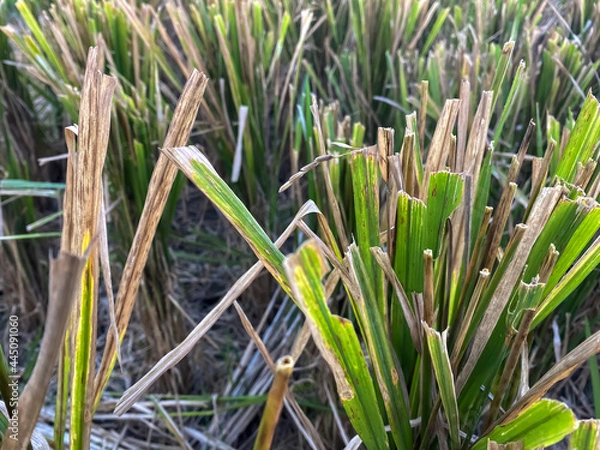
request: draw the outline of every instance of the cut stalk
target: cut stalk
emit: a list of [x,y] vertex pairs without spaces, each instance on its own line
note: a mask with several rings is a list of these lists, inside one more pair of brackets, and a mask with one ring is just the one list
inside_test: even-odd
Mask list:
[[258,434],[253,447],[254,450],[270,450],[276,426],[280,416],[286,392],[287,392],[289,379],[292,373],[294,365],[294,361],[292,357],[288,355],[279,359],[275,366],[275,373],[273,382],[270,389],[265,407],[258,431]]

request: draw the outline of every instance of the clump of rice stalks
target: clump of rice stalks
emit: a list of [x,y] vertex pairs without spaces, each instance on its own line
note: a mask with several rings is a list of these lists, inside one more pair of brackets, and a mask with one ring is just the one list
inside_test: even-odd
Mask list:
[[[124,2],[67,1],[54,4],[37,16],[30,1],[22,0],[15,4],[23,22],[14,21],[1,30],[14,46],[24,74],[33,88],[53,93],[56,99],[55,113],[63,109],[72,120],[76,120],[87,46],[97,45],[104,59],[103,70],[119,80],[112,111],[113,129],[110,136],[105,182],[109,229],[112,233],[111,248],[126,273],[129,269],[126,260],[127,250],[133,241],[136,224],[141,219],[151,174],[156,162],[155,149],[163,142],[182,81],[197,67],[209,74],[214,81],[207,85],[206,104],[194,140],[209,143],[220,163],[236,183],[236,192],[250,204],[253,211],[269,211],[263,215],[269,229],[281,229],[276,200],[280,172],[285,160],[290,139],[294,100],[300,72],[293,70],[300,66],[313,15],[308,10],[299,15],[289,5],[272,7],[230,1],[208,5],[204,2],[168,3],[159,9],[149,4],[131,4]],[[185,179],[179,176],[174,183],[166,204],[156,240],[152,242],[140,292],[142,297],[137,309],[149,343],[149,356],[162,356],[186,336],[182,317],[171,304],[173,255],[168,248],[176,207]],[[162,385],[166,389],[174,385],[186,385],[192,372],[181,367],[180,374]],[[108,337],[107,346],[113,346],[112,338]]]
[[[113,1],[53,4],[37,21],[25,0],[16,4],[32,35],[30,40],[13,25],[2,28],[23,54],[33,85],[41,81],[56,94],[73,120],[77,110],[77,93],[87,45],[97,45],[104,49],[109,72],[123,82],[117,94],[116,116],[123,128],[111,139],[117,153],[109,164],[109,174],[116,191],[134,197],[135,208],[128,212],[135,219],[139,216],[153,160],[146,150],[163,138],[174,98],[170,88],[181,89],[181,75],[187,77],[195,66],[216,80],[208,86],[204,138],[236,186],[236,192],[259,213],[266,202],[269,207],[268,230],[276,229],[276,194],[282,165],[298,138],[294,124],[303,71],[322,96],[339,99],[342,112],[362,121],[370,134],[383,122],[405,128],[405,115],[413,108],[420,109],[420,137],[433,131],[426,118],[437,120],[446,98],[457,96],[465,89],[464,77],[474,92],[490,88],[500,96],[500,106],[509,100],[520,116],[498,120],[496,145],[510,145],[526,131],[515,126],[533,116],[541,124],[548,112],[562,122],[581,100],[582,93],[596,82],[594,75],[597,65],[590,62],[590,51],[571,30],[580,17],[593,17],[588,8],[564,11],[564,18],[550,5],[519,2],[465,5],[398,1],[298,2],[266,7],[257,3],[218,2],[207,6],[204,2],[166,3],[162,9]],[[501,94],[500,88],[507,72],[516,78],[512,89]],[[179,182],[167,209],[166,222],[173,217],[176,194],[183,186]],[[593,30],[576,26],[588,46],[593,42]],[[132,225],[118,221],[119,233],[130,237]],[[476,102],[463,106],[472,119]],[[545,135],[540,132],[537,152],[541,154]],[[41,33],[43,26],[52,30],[52,36]],[[498,44],[507,41],[518,42],[507,47]],[[523,88],[529,82],[529,99]]]
[[[256,2],[219,2],[209,5],[202,1],[194,1],[179,5],[167,2],[165,11],[158,21],[160,39],[165,41],[168,57],[174,58],[179,69],[185,73],[196,66],[218,81],[209,86],[206,101],[210,104],[211,124],[216,129],[205,136],[211,147],[219,153],[220,162],[225,168],[241,197],[247,201],[253,210],[260,211],[267,204],[269,215],[265,225],[270,229],[275,228],[277,192],[281,167],[291,142],[295,100],[301,71],[297,70],[301,64],[313,19],[308,3],[303,1],[293,6],[285,2],[278,5],[266,5]],[[167,31],[170,26],[174,29],[174,37],[170,37]]]
[[[103,223],[102,176],[110,129],[110,117],[112,97],[116,84],[116,80],[102,74],[99,70],[97,49],[91,49],[88,55],[88,62],[83,85],[79,126],[68,129],[69,160],[64,206],[64,224],[60,247],[73,254],[80,256],[99,234]],[[60,419],[56,421],[57,440],[62,443],[63,422],[67,416],[67,399],[70,398],[70,448],[88,448],[93,410],[93,382],[96,366],[96,326],[97,320],[100,252],[94,244],[84,270],[81,285],[74,307],[70,312],[70,324],[61,363],[60,385],[57,403],[57,415]],[[110,273],[104,264],[104,278],[109,279]],[[75,146],[75,135],[77,135],[77,152]]]
[[[517,126],[532,117],[543,127],[548,113],[563,123],[569,116],[569,109],[578,107],[588,88],[598,86],[597,62],[593,59],[597,20],[590,5],[557,8],[551,3],[513,0],[506,2],[402,2],[393,0],[377,2],[355,0],[347,2],[325,2],[321,7],[326,21],[316,32],[315,39],[326,44],[307,54],[311,70],[307,71],[316,86],[322,86],[327,95],[340,101],[343,111],[366,125],[368,138],[375,139],[376,126],[394,124],[398,129],[407,126],[405,117],[412,109],[423,110],[421,123],[425,133],[432,133],[446,98],[457,97],[465,88],[463,80],[467,79],[470,89],[474,92],[491,89],[500,97],[500,106],[511,96],[515,113],[500,122],[507,130],[495,144],[510,147],[523,136],[525,129]],[[515,80],[511,91],[502,93],[499,88],[506,74]],[[540,131],[536,154],[542,155],[545,136]],[[473,116],[476,102],[463,106]],[[587,21],[582,27],[581,17]],[[503,113],[501,107],[495,113]]]
[[[342,401],[349,411],[360,438],[371,445],[393,440],[398,447],[447,442],[454,447],[488,436],[500,443],[500,426],[525,410],[534,415],[556,413],[558,435],[572,424],[570,413],[554,403],[528,404],[593,350],[598,335],[563,360],[539,387],[528,391],[527,345],[533,330],[579,287],[598,262],[598,240],[590,243],[598,228],[598,105],[588,96],[579,120],[559,128],[595,80],[595,18],[590,4],[576,5],[562,18],[551,3],[498,2],[467,7],[424,2],[285,2],[275,5],[234,2],[167,4],[161,9],[122,2],[61,2],[37,19],[24,0],[16,4],[31,35],[26,37],[13,25],[2,29],[19,50],[33,89],[48,86],[74,121],[78,113],[87,45],[98,44],[108,72],[120,81],[111,118],[118,125],[110,135],[106,196],[114,201],[115,225],[125,269],[106,348],[93,392],[95,404],[117,359],[118,344],[129,321],[138,286],[147,294],[144,310],[153,349],[163,355],[170,347],[160,324],[175,318],[162,296],[168,257],[165,242],[169,226],[159,228],[159,240],[151,244],[161,210],[170,225],[181,184],[172,180],[175,172],[163,155],[150,179],[155,157],[149,150],[162,143],[183,75],[192,75],[194,65],[208,72],[215,81],[208,86],[203,139],[236,185],[235,190],[255,214],[269,204],[269,220],[257,214],[255,221],[196,150],[173,150],[185,144],[188,138],[165,140],[165,151],[180,164],[200,160],[192,169],[205,177],[194,179],[247,239],[261,258],[195,330],[122,399],[120,412],[189,351],[265,266],[309,318],[293,352],[296,360],[310,331],[336,376]],[[275,191],[288,148],[292,171],[308,174],[310,203],[304,205],[284,235],[297,227],[314,240],[293,257],[286,260],[267,235],[276,227]],[[349,302],[335,313],[348,317],[358,328],[330,313],[326,303],[341,281]],[[89,393],[93,352],[84,355],[78,371],[86,380],[76,393],[78,402]],[[63,358],[58,433],[61,437],[65,421],[68,360]],[[504,174],[491,149],[514,149],[522,137],[523,143]],[[377,147],[362,149],[366,130],[374,133],[380,123],[395,124],[404,137],[396,140],[392,129],[377,129]],[[323,95],[341,101],[321,109],[312,101],[310,82]],[[516,185],[528,152],[537,154],[531,161],[532,180]],[[72,337],[93,336],[94,330],[74,323]],[[291,182],[298,207],[303,202],[297,176]],[[489,193],[495,177],[502,186],[497,198]],[[338,334],[343,337],[349,356],[335,347]],[[301,409],[289,397],[286,406],[301,418]],[[148,254],[150,261],[145,284],[139,281]],[[161,181],[176,194],[167,201]],[[328,273],[324,289],[319,290],[321,273]],[[487,89],[479,103],[471,93]],[[134,247],[126,261],[125,250],[134,238]],[[539,126],[521,126],[532,116]],[[138,216],[144,224],[134,237]],[[351,122],[359,116],[368,127]],[[389,423],[390,437],[380,431]],[[329,273],[322,256],[334,267]],[[87,315],[96,310],[88,301]]]
[[[27,181],[44,179],[47,174],[36,162],[53,148],[51,142],[58,140],[55,133],[51,133],[56,127],[57,120],[40,107],[37,97],[30,92],[26,76],[10,62],[16,58],[10,40],[4,33],[0,33],[0,194],[3,198],[0,219],[0,263],[4,269],[2,278],[5,296],[4,307],[9,308],[18,308],[32,319],[37,319],[36,303],[42,298],[47,285],[47,266],[35,263],[47,257],[47,241],[37,239],[55,235],[46,233],[38,229],[45,224],[46,217],[39,218],[58,196],[62,187],[60,183],[39,183]],[[4,26],[15,18],[8,3],[3,0],[0,4],[0,26]],[[34,325],[37,321],[27,321]]]
[[[99,251],[96,242],[103,222],[102,181],[102,171],[109,137],[111,103],[116,80],[98,71],[98,54],[95,48],[90,50],[83,86],[79,125],[66,129],[69,154],[67,180],[65,188],[64,209],[64,224],[61,242],[61,258],[51,265],[51,287],[48,320],[36,366],[17,407],[19,417],[23,418],[18,439],[4,439],[3,448],[9,449],[26,448],[42,407],[56,360],[61,352],[56,428],[58,447],[62,448],[64,425],[67,417],[68,399],[70,399],[70,436],[71,448],[89,448],[89,436],[93,406],[91,399],[95,366],[97,302],[99,273]],[[104,266],[104,278],[111,276]]]
[[[429,146],[419,153],[414,130],[406,129],[399,154],[393,151],[394,130],[381,128],[377,145],[353,151],[345,156],[352,186],[330,184],[335,166],[324,160],[315,176],[323,179],[325,204],[332,211],[330,223],[318,212],[318,233],[299,223],[310,240],[295,255],[285,258],[204,157],[196,148],[164,149],[178,166],[215,204],[245,238],[262,263],[305,314],[309,331],[334,375],[341,401],[358,436],[368,448],[398,447],[486,448],[489,440],[501,445],[517,442],[530,449],[555,444],[577,428],[577,420],[565,404],[543,398],[547,390],[600,350],[600,331],[592,335],[536,380],[529,380],[528,336],[600,263],[600,240],[594,237],[600,227],[598,193],[600,175],[597,171],[600,103],[590,94],[568,138],[557,148],[552,140],[545,155],[532,163],[534,176],[516,226],[508,220],[517,188],[516,184],[535,126],[531,122],[518,153],[513,156],[496,208],[488,206],[493,151],[486,139],[494,92],[483,92],[472,126],[459,118],[461,100],[446,100]],[[340,317],[327,303],[340,281],[351,307],[349,318]],[[155,373],[126,393],[116,411],[123,413],[159,374]],[[352,217],[345,217],[338,199],[349,188]],[[320,138],[322,126],[314,107],[315,129]],[[457,136],[467,136],[459,145]]]
[[[299,150],[303,141],[312,140],[312,128],[305,113],[293,107],[310,105],[308,79],[323,96],[340,99],[339,110],[363,121],[372,141],[377,124],[386,123],[401,128],[414,126],[405,119],[412,108],[419,109],[418,146],[424,147],[448,97],[469,97],[469,93],[491,88],[494,92],[491,111],[495,146],[511,149],[527,130],[516,125],[534,117],[538,124],[535,154],[542,156],[547,135],[541,131],[563,121],[593,83],[597,63],[590,62],[594,40],[593,15],[589,5],[557,12],[553,5],[519,2],[465,5],[398,1],[298,2],[266,6],[256,3],[218,2],[207,6],[204,2],[166,3],[163,9],[120,2],[64,2],[50,7],[37,18],[25,0],[16,5],[30,36],[11,24],[2,29],[20,52],[15,58],[24,64],[32,86],[39,91],[40,83],[49,87],[73,121],[76,117],[87,45],[98,45],[104,52],[108,72],[120,80],[113,115],[120,125],[111,136],[108,166],[108,187],[115,232],[120,241],[115,247],[122,260],[133,237],[135,224],[140,215],[155,157],[149,150],[162,142],[174,101],[173,89],[180,90],[182,74],[187,77],[196,66],[216,80],[207,87],[202,137],[235,185],[235,191],[259,217],[268,205],[267,231],[279,230],[276,196],[282,167],[287,167],[288,150],[292,171],[320,154],[314,151],[305,156]],[[146,273],[144,305],[159,305],[156,314],[145,307],[140,309],[157,353],[164,353],[174,342],[160,333],[160,322],[172,319],[175,331],[181,328],[163,294],[170,258],[165,245],[182,182],[175,183]],[[460,118],[471,123],[476,112],[476,101],[462,101]],[[508,74],[515,74],[510,89],[502,89]],[[458,135],[459,146],[466,136]]]
[[[36,19],[26,1],[20,0],[17,7],[32,36],[28,36],[12,25],[2,28],[25,57],[32,83],[40,81],[51,88],[73,120],[76,116],[81,69],[85,62],[84,47],[97,44],[105,53],[108,72],[121,81],[115,108],[115,115],[121,126],[111,138],[116,152],[112,155],[108,173],[116,191],[134,197],[134,208],[127,213],[135,219],[140,213],[153,160],[147,151],[163,139],[174,99],[171,89],[181,90],[181,78],[189,76],[195,66],[215,80],[208,86],[203,128],[199,133],[207,140],[238,187],[238,193],[255,208],[270,207],[269,226],[275,226],[275,204],[280,172],[291,136],[290,125],[300,71],[294,70],[300,66],[313,15],[307,8],[296,21],[297,10],[283,4],[273,8],[254,3],[236,3],[232,1],[207,5],[203,2],[190,2],[180,5],[169,1],[159,10],[148,4],[136,5],[110,1],[80,3],[68,1],[60,6],[53,5]],[[178,181],[166,210],[165,225],[172,222],[176,200],[183,185]],[[124,235],[134,227],[126,223],[118,231]],[[41,33],[42,26],[52,29],[51,37]]]
[[[146,263],[158,224],[167,203],[170,191],[175,181],[178,169],[161,153],[152,175],[140,221],[136,230],[132,246],[129,252],[125,269],[123,273],[115,305],[116,320],[119,332],[119,340],[123,338],[132,313],[144,267]],[[193,70],[188,80],[174,113],[164,144],[167,147],[186,143],[188,139],[202,101],[208,80],[205,75]],[[106,346],[95,387],[95,404],[99,400],[116,360],[118,343],[113,334],[108,334]]]
[[[16,27],[17,21],[2,28],[3,36],[8,36],[19,51],[19,58],[32,89],[40,90],[46,85],[54,95],[54,102],[47,101],[54,112],[64,109],[70,121],[77,121],[84,73],[87,59],[86,50],[90,45],[97,45],[102,59],[101,68],[119,81],[111,111],[111,119],[115,125],[109,135],[109,147],[105,172],[104,196],[113,237],[111,250],[117,255],[117,261],[124,263],[148,194],[151,174],[156,162],[155,149],[164,141],[177,99],[175,92],[181,91],[181,76],[164,80],[160,68],[166,65],[163,55],[157,51],[144,51],[145,36],[138,36],[133,24],[128,22],[126,5],[121,6],[114,2],[64,2],[52,5],[37,18],[28,2],[20,1],[15,4],[27,33]],[[181,316],[172,312],[173,307],[167,299],[170,288],[169,276],[172,260],[167,249],[167,239],[171,230],[177,202],[185,181],[181,176],[175,181],[165,208],[163,220],[158,228],[159,238],[152,242],[152,251],[146,268],[139,311],[153,352],[160,356],[183,338]],[[152,18],[147,10],[136,18],[147,23]],[[170,322],[172,333],[164,333],[159,325]],[[46,28],[52,33],[42,33]]]
[[[97,48],[90,48],[81,97],[79,124],[66,128],[68,154],[61,245],[62,251],[79,257],[70,257],[75,271],[73,277],[58,277],[57,282],[69,282],[66,286],[55,286],[60,292],[51,291],[51,301],[46,331],[37,365],[23,395],[19,415],[23,418],[23,439],[3,444],[8,448],[25,448],[44,401],[56,357],[61,349],[54,427],[56,448],[63,448],[68,419],[70,448],[77,449],[89,448],[91,424],[96,406],[117,358],[119,345],[126,331],[140,284],[142,274],[158,224],[177,174],[177,168],[162,154],[151,177],[145,205],[115,302],[113,298],[106,226],[106,207],[103,197],[103,172],[110,132],[111,106],[113,92],[117,84],[114,78],[104,75],[97,69],[102,66],[102,58]],[[165,140],[165,146],[182,145],[187,142],[204,94],[207,78],[195,70],[191,75],[173,115],[173,119]],[[111,322],[101,365],[96,375],[97,320],[100,265],[108,297]],[[78,270],[74,264],[81,260]],[[62,266],[71,267],[63,260]]]

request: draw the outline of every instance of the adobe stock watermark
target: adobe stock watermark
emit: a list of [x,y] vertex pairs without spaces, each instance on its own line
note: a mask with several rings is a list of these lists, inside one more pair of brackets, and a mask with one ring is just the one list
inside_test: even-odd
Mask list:
[[9,423],[7,434],[10,439],[18,440],[19,430],[18,403],[19,405],[19,376],[18,372],[19,350],[19,329],[18,316],[12,314],[9,318],[8,328],[8,353],[9,377],[11,381],[9,384],[10,394],[7,404],[7,410],[12,411],[12,415],[8,417]]

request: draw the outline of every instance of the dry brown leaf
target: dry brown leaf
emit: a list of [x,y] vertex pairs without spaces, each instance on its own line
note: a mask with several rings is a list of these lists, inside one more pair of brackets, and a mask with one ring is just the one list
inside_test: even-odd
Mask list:
[[492,391],[493,399],[490,405],[488,413],[487,424],[483,429],[486,430],[482,435],[484,436],[491,431],[490,427],[494,420],[500,408],[501,403],[504,397],[505,391],[512,377],[523,349],[530,330],[531,324],[535,315],[535,309],[527,309],[524,313],[516,336],[511,344],[511,349],[500,378],[499,382],[495,384]]
[[475,198],[475,190],[478,185],[478,179],[486,147],[487,137],[491,116],[491,112],[493,93],[492,91],[484,91],[477,110],[475,114],[467,143],[463,169],[465,173],[472,176],[472,185],[473,187],[472,198]]
[[465,77],[461,83],[459,95],[460,103],[457,126],[457,142],[455,168],[458,173],[463,172],[464,168],[465,154],[467,134],[469,120],[470,100],[470,82]]
[[[157,227],[161,217],[178,170],[176,166],[167,157],[161,152],[153,172],[141,217],[127,259],[121,279],[116,301],[116,313],[119,332],[121,340],[125,334],[135,302],[143,272]],[[178,147],[186,144],[188,140],[208,83],[208,77],[194,69],[188,80],[173,115],[172,121],[164,143],[164,147]],[[94,400],[96,406],[114,365],[117,344],[112,334],[108,333],[101,364],[95,380]]]
[[275,364],[265,344],[256,330],[248,318],[240,304],[239,304],[236,299],[233,303],[235,309],[242,323],[244,329],[263,357],[268,366],[271,371],[275,371]]
[[448,160],[449,154],[451,136],[457,117],[460,101],[456,99],[446,101],[440,117],[438,121],[429,149],[423,184],[421,191],[421,198],[425,200],[428,193],[429,179],[431,174],[444,169]]
[[560,185],[555,187],[543,189],[533,209],[525,230],[516,250],[511,264],[504,274],[487,307],[473,340],[473,346],[466,363],[459,375],[457,381],[457,393],[460,393],[485,347],[501,314],[509,300],[514,287],[522,271],[534,244],[563,193],[563,189]]
[[[82,345],[89,346],[89,354],[83,356],[90,364],[86,367],[74,364],[73,368],[64,368],[61,363],[62,370],[73,370],[71,389],[85,395],[85,399],[79,404],[71,403],[72,417],[77,411],[83,419],[81,442],[85,447],[89,442],[91,429],[93,380],[95,369],[97,300],[99,267],[97,246],[89,244],[97,237],[102,201],[102,173],[108,146],[113,94],[117,84],[116,79],[102,74],[97,68],[103,67],[103,57],[95,46],[88,50],[86,67],[81,94],[79,113],[79,124],[77,128],[77,152],[73,152],[75,132],[71,127],[66,133],[67,143],[71,159],[68,165],[67,182],[68,186],[65,191],[64,227],[62,241],[64,251],[80,256],[84,254],[84,249],[90,247],[90,254],[84,274],[87,284],[91,290],[87,304],[83,305],[81,295],[77,298],[71,311],[68,349],[71,361],[75,361],[86,352]],[[90,326],[88,343],[75,345],[84,327]],[[86,383],[85,387],[81,386],[82,380]]]

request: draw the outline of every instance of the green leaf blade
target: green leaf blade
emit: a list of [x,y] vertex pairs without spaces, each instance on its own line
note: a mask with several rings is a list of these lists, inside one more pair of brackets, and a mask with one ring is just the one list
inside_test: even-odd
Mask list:
[[488,440],[501,444],[523,441],[523,450],[531,450],[554,444],[561,440],[575,429],[576,421],[574,414],[565,404],[554,400],[544,399],[535,403],[513,420],[504,425],[494,428],[489,435],[478,441],[471,450],[486,450]]
[[449,426],[450,439],[454,448],[460,448],[459,434],[460,428],[456,392],[453,374],[447,348],[446,333],[440,333],[428,326],[424,323],[428,346],[431,357],[432,364],[439,388],[441,399]]
[[585,421],[579,421],[577,428],[571,435],[569,439],[569,450],[597,450],[600,442],[600,420],[587,420]]
[[384,319],[379,313],[372,301],[376,295],[365,264],[358,248],[355,244],[351,244],[348,254],[349,263],[359,291],[352,300],[355,304],[355,309],[358,313],[365,339],[376,376],[383,399],[394,440],[399,449],[406,450],[412,448],[412,432],[408,407],[408,401],[405,397],[403,388],[401,383],[403,379],[400,368],[392,352],[393,347],[387,335],[387,331]]
[[297,253],[287,258],[285,264],[287,274],[291,282],[294,293],[300,304],[309,324],[314,340],[333,373],[342,403],[356,431],[368,448],[390,448],[372,380],[353,325],[350,321],[334,315],[329,311],[321,279],[325,269],[323,260],[314,242],[309,241],[300,248]]
[[440,244],[446,220],[460,204],[463,196],[464,186],[464,181],[460,175],[445,171],[431,174],[429,186],[426,217],[427,231],[425,235],[425,248],[432,250],[434,259],[439,256]]

